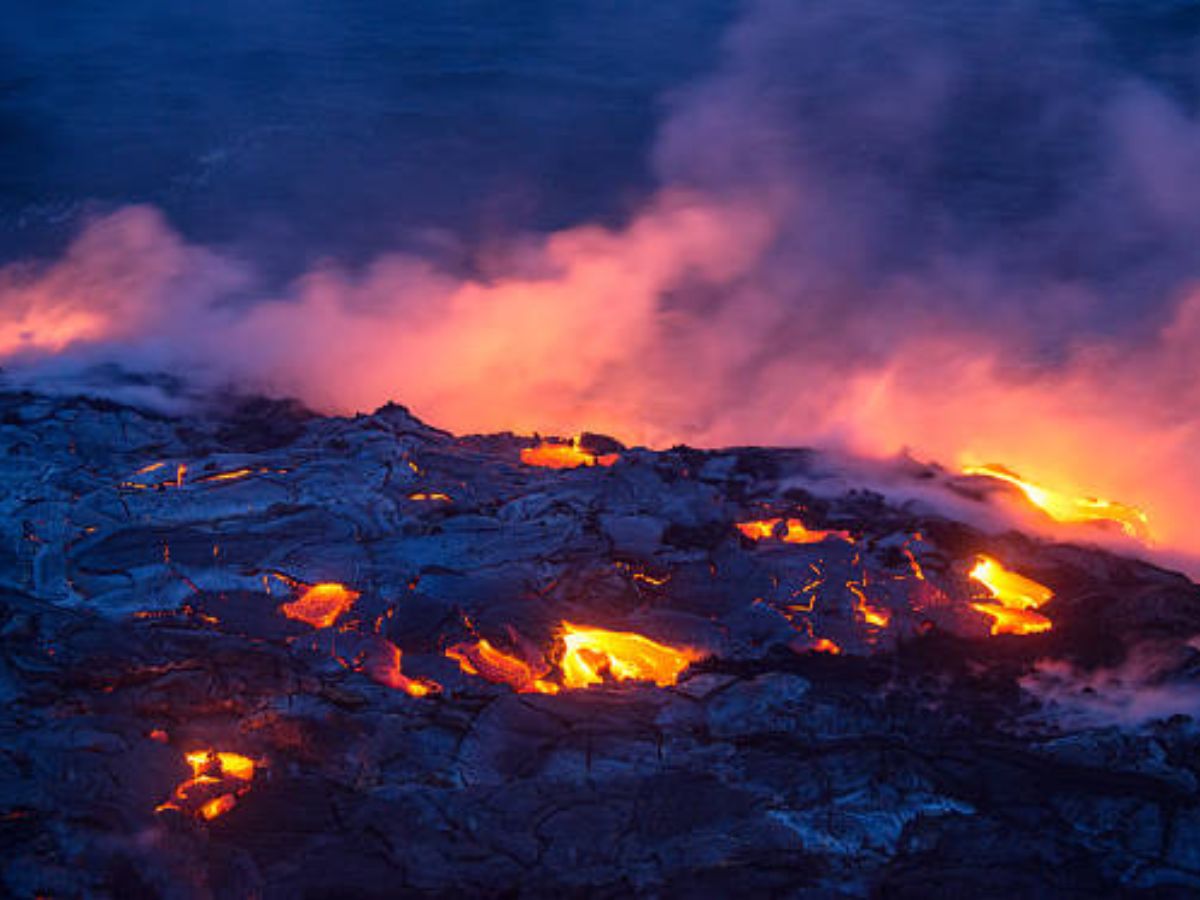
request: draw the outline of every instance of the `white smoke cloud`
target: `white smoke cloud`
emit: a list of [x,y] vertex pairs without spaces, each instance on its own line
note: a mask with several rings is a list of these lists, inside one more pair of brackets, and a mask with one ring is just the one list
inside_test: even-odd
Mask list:
[[1079,670],[1064,661],[1043,660],[1021,682],[1023,688],[1040,701],[1042,707],[1038,715],[1067,729],[1112,726],[1135,727],[1176,715],[1200,717],[1200,683],[1183,679],[1177,673],[1187,665],[1189,653],[1193,667],[1196,661],[1197,639],[1181,647],[1138,646],[1121,666],[1090,671]]

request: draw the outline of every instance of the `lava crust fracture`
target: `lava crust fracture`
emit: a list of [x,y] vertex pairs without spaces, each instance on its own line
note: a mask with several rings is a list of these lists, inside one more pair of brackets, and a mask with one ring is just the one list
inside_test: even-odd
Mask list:
[[397,405],[357,418],[322,418],[285,403],[214,399],[206,413],[177,418],[104,401],[10,391],[0,395],[0,697],[0,892],[17,897],[749,896],[808,897],[1186,897],[1200,892],[1200,731],[1195,720],[1200,594],[1186,577],[1083,544],[1058,544],[953,519],[931,506],[840,486],[830,458],[804,450],[644,451],[593,435],[555,442],[506,435],[459,438],[426,426]]

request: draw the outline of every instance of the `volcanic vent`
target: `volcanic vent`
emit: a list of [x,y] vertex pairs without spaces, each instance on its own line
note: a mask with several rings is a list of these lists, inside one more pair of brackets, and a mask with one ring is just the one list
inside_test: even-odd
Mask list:
[[[1193,896],[1200,887],[1200,735],[1195,722],[1200,593],[1186,577],[1082,544],[1058,544],[979,524],[997,516],[995,494],[1024,484],[1004,469],[957,474],[911,466],[905,479],[954,503],[903,502],[848,484],[835,459],[805,450],[644,451],[590,434],[570,440],[454,436],[424,425],[398,406],[351,419],[317,417],[287,404],[212,401],[209,413],[179,419],[102,401],[11,392],[0,395],[3,466],[0,813],[4,891],[15,896],[297,897],[587,895],[843,897]],[[1144,523],[1124,506],[1106,527],[1140,535]]]

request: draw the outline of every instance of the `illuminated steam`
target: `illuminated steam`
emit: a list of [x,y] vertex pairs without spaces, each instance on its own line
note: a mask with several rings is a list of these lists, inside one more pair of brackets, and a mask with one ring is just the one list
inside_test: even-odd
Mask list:
[[1110,33],[1081,15],[1061,16],[1050,29],[1033,3],[933,3],[902,15],[876,0],[830,0],[814,3],[756,2],[727,36],[719,70],[671,96],[653,161],[662,187],[618,228],[581,225],[480,250],[480,274],[466,279],[414,256],[383,256],[361,271],[321,266],[279,293],[257,289],[255,266],[190,243],[150,208],[130,207],[90,222],[60,260],[8,267],[0,273],[0,355],[26,373],[99,362],[182,375],[191,381],[295,394],[322,410],[362,411],[396,399],[439,426],[461,431],[605,432],[654,444],[817,443],[884,456],[904,450],[952,466],[996,461],[1062,491],[1099,494],[1144,507],[1159,546],[1200,555],[1192,514],[1200,501],[1200,286],[1200,124],[1169,76],[1118,62]]

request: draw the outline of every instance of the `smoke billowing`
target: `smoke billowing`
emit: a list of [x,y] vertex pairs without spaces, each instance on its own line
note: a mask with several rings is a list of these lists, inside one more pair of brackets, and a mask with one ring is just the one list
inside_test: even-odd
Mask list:
[[879,455],[909,450],[941,462],[996,461],[1063,489],[1107,495],[1145,507],[1161,545],[1200,554],[1191,519],[1200,498],[1200,165],[1200,33],[1172,3],[1100,14],[1070,2],[926,3],[918,10],[876,0],[825,0],[803,3],[753,2],[726,36],[718,69],[668,96],[652,161],[661,187],[617,228],[588,224],[480,247],[469,278],[408,254],[384,255],[365,267],[319,266],[282,291],[263,289],[254,262],[191,244],[151,208],[131,207],[90,222],[62,258],[10,267],[0,274],[0,349],[10,366],[44,367],[104,361],[298,396],[321,409],[350,411],[399,400],[435,424],[457,430],[608,431],[629,440],[657,443],[818,443]]
[[1040,701],[1038,716],[1068,728],[1102,727],[1112,725],[1136,727],[1151,721],[1178,715],[1196,716],[1200,711],[1200,685],[1186,675],[1196,664],[1196,644],[1194,640],[1181,646],[1139,645],[1121,665],[1111,668],[1081,671],[1062,661],[1043,660],[1021,682],[1024,689]]

